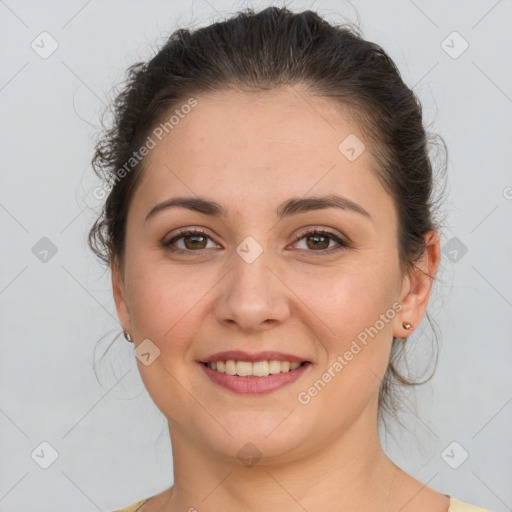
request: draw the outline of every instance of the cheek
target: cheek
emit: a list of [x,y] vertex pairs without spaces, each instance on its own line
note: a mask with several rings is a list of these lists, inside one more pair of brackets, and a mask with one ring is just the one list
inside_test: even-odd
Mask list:
[[[325,377],[325,381],[334,382],[329,386],[333,395],[328,399],[329,393],[324,394],[327,400],[336,400],[341,399],[346,403],[362,400],[376,392],[387,367],[392,338],[393,320],[397,314],[395,290],[397,276],[387,267],[367,261],[341,268],[333,269],[328,273],[318,274],[313,278],[303,277],[296,281],[293,291],[302,298],[309,309],[309,316],[315,324],[320,326],[316,331],[325,351],[326,358],[320,371]],[[322,322],[317,322],[314,318],[319,318]],[[330,370],[330,374],[322,373]],[[335,360],[339,363],[334,367]]]
[[152,337],[164,344],[175,333],[186,328],[190,329],[189,321],[194,317],[194,309],[206,295],[215,282],[210,272],[208,277],[194,270],[192,266],[184,268],[175,265],[146,261],[134,261],[130,276],[130,302],[132,309],[132,316],[135,328],[139,330],[139,336]]
[[293,278],[293,291],[328,328],[329,336],[345,340],[357,335],[360,331],[373,325],[379,318],[381,314],[385,314],[392,306],[395,300],[396,276],[388,269],[380,268],[367,262],[324,270],[310,275],[298,274]]
[[138,342],[147,339],[151,340],[158,349],[160,354],[148,365],[137,359],[140,376],[149,394],[156,405],[167,417],[179,423],[184,411],[192,411],[194,403],[190,402],[190,397],[183,389],[182,384],[187,382],[189,369],[184,363],[189,349],[192,336],[197,330],[198,321],[195,311],[201,307],[201,300],[211,287],[213,283],[208,284],[208,279],[201,280],[191,266],[186,272],[176,266],[154,262],[148,259],[137,261],[133,259],[133,266],[130,270],[130,298],[133,326]]

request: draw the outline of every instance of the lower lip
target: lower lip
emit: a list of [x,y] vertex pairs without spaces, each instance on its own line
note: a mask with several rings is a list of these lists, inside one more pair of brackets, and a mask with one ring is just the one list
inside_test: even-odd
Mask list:
[[232,375],[214,370],[202,363],[198,363],[209,378],[216,384],[240,394],[262,394],[274,391],[294,382],[306,372],[312,364],[308,363],[302,365],[296,369],[285,373],[273,374],[266,377],[244,377]]

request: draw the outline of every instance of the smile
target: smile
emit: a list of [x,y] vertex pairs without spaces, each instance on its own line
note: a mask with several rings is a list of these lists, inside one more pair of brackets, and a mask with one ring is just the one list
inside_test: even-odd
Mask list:
[[270,393],[294,382],[302,376],[313,364],[309,362],[295,362],[268,360],[251,362],[243,361],[228,360],[224,361],[198,363],[210,381],[219,386],[239,394],[259,394]]
[[244,377],[266,377],[272,374],[287,373],[296,369],[305,363],[297,362],[282,361],[272,360],[268,360],[252,362],[246,361],[227,360],[208,363],[205,364],[213,370],[231,375],[236,375]]

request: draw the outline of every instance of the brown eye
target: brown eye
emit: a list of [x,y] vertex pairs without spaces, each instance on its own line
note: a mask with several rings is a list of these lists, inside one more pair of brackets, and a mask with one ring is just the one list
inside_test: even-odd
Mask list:
[[[163,244],[166,248],[172,251],[192,251],[206,249],[208,241],[211,238],[205,232],[195,229],[197,230],[187,230],[182,232]],[[177,246],[177,242],[183,240],[183,247]]]
[[[349,247],[349,244],[333,233],[325,230],[314,230],[299,235],[295,240],[295,244],[305,239],[306,249],[309,252],[330,253]],[[336,242],[339,247],[328,247],[332,242]]]
[[308,243],[308,247],[312,249],[327,249],[329,246],[330,242],[332,239],[324,235],[310,235],[305,238],[309,241],[307,242],[311,241],[311,244]]
[[189,249],[197,249],[197,248],[201,249],[205,248],[205,241],[207,237],[203,235],[187,235],[182,237],[184,241],[184,245]]

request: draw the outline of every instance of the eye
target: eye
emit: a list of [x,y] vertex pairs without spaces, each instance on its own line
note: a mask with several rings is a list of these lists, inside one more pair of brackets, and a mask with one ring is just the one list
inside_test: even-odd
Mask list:
[[[163,243],[164,247],[172,251],[176,251],[189,252],[198,249],[203,249],[208,248],[205,246],[206,240],[211,237],[205,232],[199,229],[188,229],[183,231],[168,241]],[[175,247],[176,242],[183,239],[184,243],[184,247]]]
[[[318,229],[314,229],[298,235],[295,239],[294,245],[303,240],[306,242],[306,249],[300,248],[302,250],[312,249],[307,252],[333,253],[341,249],[350,247],[350,244],[342,239],[334,233],[326,230]],[[171,251],[182,252],[190,252],[207,248],[208,239],[212,239],[207,233],[199,229],[188,229],[179,233],[168,241],[163,243],[164,247]],[[339,247],[329,247],[331,242],[336,242]],[[184,246],[178,246],[177,242],[183,240]]]
[[[306,249],[313,249],[307,252],[332,253],[351,246],[345,241],[335,234],[329,231],[321,229],[315,229],[313,230],[299,234],[295,239],[295,245],[302,240],[304,240],[306,244]],[[336,242],[338,246],[329,248],[329,246],[332,241]]]

